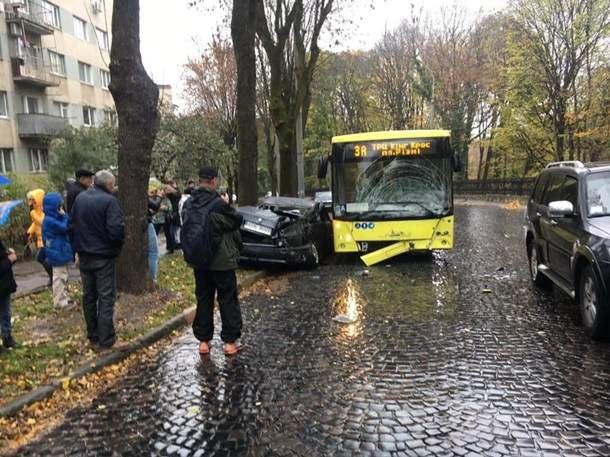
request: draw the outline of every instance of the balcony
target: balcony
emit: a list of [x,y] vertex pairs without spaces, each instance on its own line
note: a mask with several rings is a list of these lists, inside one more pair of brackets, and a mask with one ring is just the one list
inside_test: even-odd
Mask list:
[[35,114],[18,114],[18,133],[20,138],[24,139],[39,138],[37,139],[48,138],[57,135],[68,126],[68,119],[62,117],[39,113]]
[[16,83],[25,83],[40,87],[49,87],[60,86],[61,78],[51,73],[49,66],[45,65],[41,58],[39,59],[26,56],[27,57],[14,57],[11,59],[12,63],[13,79]]
[[46,10],[42,3],[36,0],[27,0],[21,3],[7,4],[6,17],[6,21],[9,26],[9,30],[12,30],[11,24],[15,24],[18,29],[23,28],[26,33],[30,33],[38,35],[46,35],[53,34],[55,29],[51,23],[50,11]]

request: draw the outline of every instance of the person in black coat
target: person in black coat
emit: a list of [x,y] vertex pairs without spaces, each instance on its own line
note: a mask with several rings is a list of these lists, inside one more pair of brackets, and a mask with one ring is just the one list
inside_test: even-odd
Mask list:
[[69,213],[76,198],[80,193],[89,189],[92,185],[94,173],[88,170],[84,169],[80,169],[75,172],[76,181],[69,181],[66,185],[67,196],[65,200],[66,204],[66,212]]
[[0,239],[0,327],[3,345],[6,349],[17,347],[17,344],[12,336],[11,315],[11,294],[17,290],[17,285],[14,278],[12,267],[17,260],[15,251],[9,248],[8,251]]
[[116,259],[121,251],[125,236],[123,215],[117,199],[113,194],[115,179],[112,173],[106,170],[97,172],[94,179],[94,187],[78,195],[70,212],[72,246],[79,256],[79,264],[83,289],[83,307],[87,328],[87,335],[91,344],[102,349],[123,349],[128,345],[117,341],[114,325],[114,307],[116,299]]

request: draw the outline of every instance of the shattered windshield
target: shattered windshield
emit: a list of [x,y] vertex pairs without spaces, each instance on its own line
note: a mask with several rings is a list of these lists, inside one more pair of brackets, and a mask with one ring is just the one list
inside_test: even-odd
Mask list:
[[346,218],[370,218],[387,219],[440,217],[449,214],[452,208],[451,182],[452,176],[451,160],[438,140],[404,140],[400,142],[394,142],[357,144],[346,144],[336,153],[334,170],[335,176],[334,182],[337,195],[335,202],[335,216]]

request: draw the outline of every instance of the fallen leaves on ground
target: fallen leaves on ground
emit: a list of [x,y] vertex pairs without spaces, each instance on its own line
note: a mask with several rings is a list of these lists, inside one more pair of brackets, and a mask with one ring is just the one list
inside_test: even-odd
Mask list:
[[[118,379],[126,373],[131,366],[156,356],[160,348],[170,344],[172,340],[164,340],[129,357],[118,364],[107,367],[97,373],[90,374],[74,381],[64,377],[61,382],[61,389],[57,390],[49,399],[39,402],[24,409],[14,417],[8,418],[0,418],[0,455],[8,455],[37,436],[42,431],[50,429],[60,423],[66,412],[75,407],[90,405],[100,393],[112,386]],[[105,409],[105,405],[99,405],[97,409]]]
[[505,209],[514,210],[519,210],[524,208],[524,205],[522,201],[518,200],[513,200],[509,202],[504,204],[503,206]]

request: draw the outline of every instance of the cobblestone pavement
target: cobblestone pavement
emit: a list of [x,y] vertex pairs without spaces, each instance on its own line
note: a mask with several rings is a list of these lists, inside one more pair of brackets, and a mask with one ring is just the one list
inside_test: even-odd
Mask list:
[[[289,281],[278,277],[269,283],[273,296],[262,287],[243,300],[246,350],[233,360],[223,357],[217,340],[210,358],[199,358],[194,338],[187,332],[155,360],[134,368],[126,378],[87,407],[69,412],[64,423],[19,452],[19,456],[93,455],[270,456],[599,456],[610,456],[610,346],[606,343],[592,343],[584,336],[575,306],[557,291],[546,295],[531,291],[521,232],[522,211],[510,211],[491,206],[470,206],[457,209],[457,247],[451,253],[415,258],[371,268],[368,276],[355,260],[324,266],[317,271],[289,274]],[[356,320],[351,324],[341,324],[332,319],[342,313]]]

